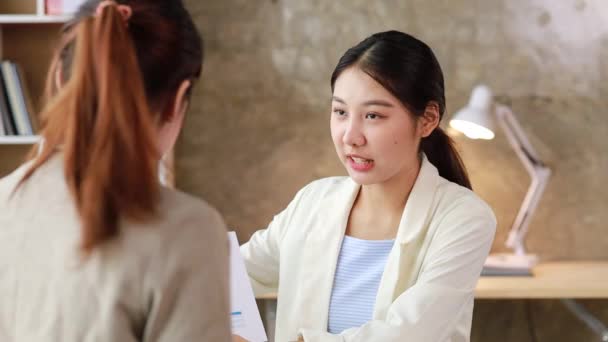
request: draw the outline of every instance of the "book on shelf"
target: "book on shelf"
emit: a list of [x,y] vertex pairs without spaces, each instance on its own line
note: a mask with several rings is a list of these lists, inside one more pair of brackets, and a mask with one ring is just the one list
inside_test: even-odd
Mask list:
[[15,125],[12,118],[12,114],[10,111],[10,107],[7,101],[8,101],[6,92],[6,88],[4,85],[4,81],[2,76],[2,72],[0,72],[0,120],[2,123],[3,129],[0,135],[17,135]]
[[7,135],[5,130],[4,127],[4,123],[2,119],[2,112],[0,112],[0,136],[2,136]]
[[2,116],[3,125],[5,129],[5,135],[18,135],[29,136],[34,135],[36,128],[36,123],[33,110],[29,96],[23,72],[17,64],[9,61],[2,61],[0,64],[0,71],[2,82],[2,89],[0,92],[0,109]]
[[45,0],[45,13],[48,15],[66,15],[75,13],[77,11],[81,4],[85,2],[85,0]]
[[32,135],[36,134],[38,127],[37,114],[32,103],[32,98],[29,91],[25,77],[25,74],[22,68],[19,64],[14,64],[14,67],[18,81],[20,86],[22,103],[27,112],[27,116],[32,129]]
[[[7,131],[4,126],[5,126],[4,111],[1,105],[0,108],[0,136],[3,136],[8,135],[7,132]],[[0,100],[1,102],[1,98]]]

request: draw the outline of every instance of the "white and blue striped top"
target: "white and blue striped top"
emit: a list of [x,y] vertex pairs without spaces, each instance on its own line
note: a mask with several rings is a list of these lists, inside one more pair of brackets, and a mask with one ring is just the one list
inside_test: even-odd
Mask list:
[[345,236],[342,245],[338,258],[329,308],[328,325],[328,332],[337,334],[349,328],[358,327],[371,320],[376,299],[378,289],[388,256],[395,240],[364,240]]

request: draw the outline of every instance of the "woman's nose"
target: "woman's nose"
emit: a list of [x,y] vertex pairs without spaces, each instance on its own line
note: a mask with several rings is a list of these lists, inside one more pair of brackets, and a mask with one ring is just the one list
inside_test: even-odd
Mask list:
[[343,138],[343,143],[349,146],[361,146],[365,144],[366,140],[364,135],[359,124],[353,120],[349,120]]

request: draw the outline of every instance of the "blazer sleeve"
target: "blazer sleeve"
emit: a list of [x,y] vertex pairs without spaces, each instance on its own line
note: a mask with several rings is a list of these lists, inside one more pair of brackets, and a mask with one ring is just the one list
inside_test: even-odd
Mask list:
[[277,292],[279,279],[280,250],[281,242],[285,235],[289,227],[289,223],[296,211],[308,187],[305,187],[299,191],[287,207],[283,211],[276,215],[266,229],[259,230],[253,234],[249,241],[240,247],[241,252],[255,295],[259,295]]
[[149,289],[147,299],[148,312],[142,340],[146,342],[180,342],[210,341],[227,342],[231,341],[229,295],[229,246],[225,224],[219,214],[213,208],[194,213],[174,224],[175,229],[172,236],[160,246],[159,257],[155,260],[155,264],[150,265],[150,275],[144,285]]
[[325,332],[302,329],[299,334],[304,337],[305,342],[375,342],[421,341],[438,342],[445,341],[453,334],[464,311],[472,305],[474,298],[474,291],[484,263],[492,244],[496,226],[496,220],[490,208],[483,203],[472,203],[468,201],[452,207],[440,220],[439,226],[427,251],[417,282],[398,297],[389,308],[385,320],[373,320],[359,327],[348,329],[338,335]]

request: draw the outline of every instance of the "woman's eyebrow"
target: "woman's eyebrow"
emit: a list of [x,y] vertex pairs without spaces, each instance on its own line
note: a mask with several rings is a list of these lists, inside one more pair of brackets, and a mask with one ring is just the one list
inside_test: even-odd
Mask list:
[[336,96],[332,96],[332,101],[334,101],[344,104],[346,104],[346,102],[340,98]]
[[[387,101],[383,100],[368,100],[361,105],[366,106],[378,106],[389,107],[389,108],[396,107],[393,104]],[[332,96],[332,100],[343,104],[347,103],[342,99],[336,96]]]
[[378,106],[389,107],[393,107],[395,106],[391,103],[387,101],[381,100],[370,100],[363,103],[364,106],[374,106],[372,105]]

